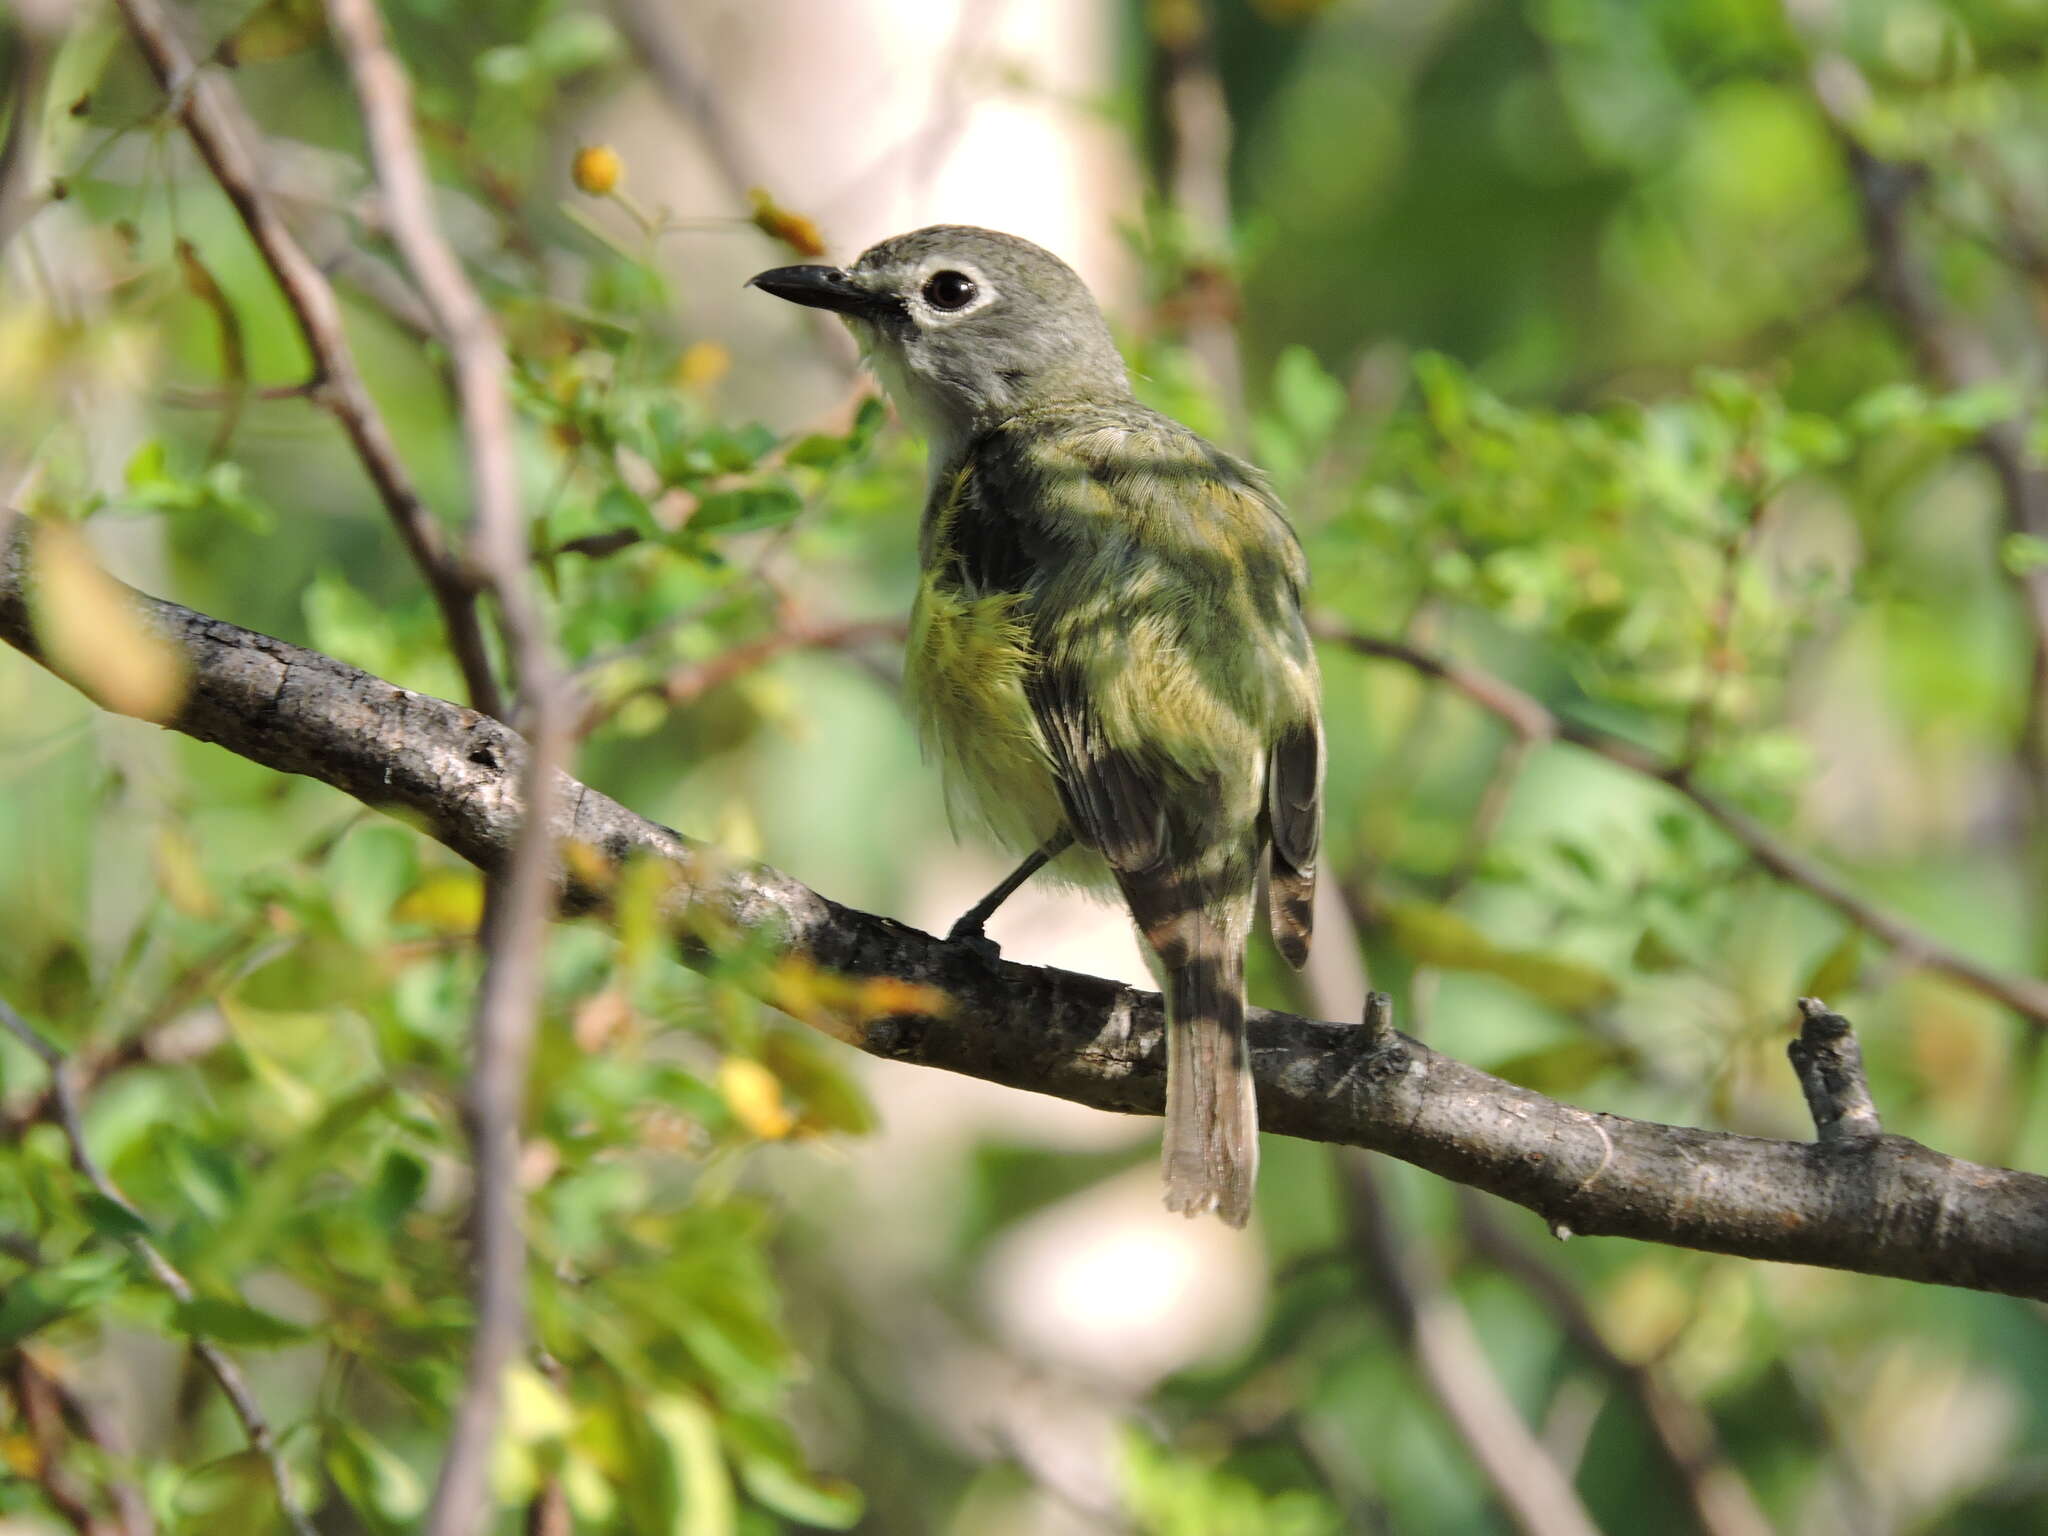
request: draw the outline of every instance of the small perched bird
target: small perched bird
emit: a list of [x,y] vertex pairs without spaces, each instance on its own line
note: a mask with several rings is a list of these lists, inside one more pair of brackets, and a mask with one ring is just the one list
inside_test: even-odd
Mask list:
[[1091,293],[1064,261],[1024,239],[970,226],[934,226],[877,243],[847,269],[805,264],[760,273],[750,283],[785,300],[841,314],[903,417],[929,441],[930,489],[920,532],[921,580],[910,627],[906,684],[926,740],[945,768],[949,796],[1026,859],[948,935],[992,950],[980,927],[1001,902],[1045,863],[1076,883],[1122,894],[1166,997],[1168,1070],[1164,1166],[1167,1207],[1243,1225],[1250,1213],[1257,1159],[1257,1114],[1245,1033],[1245,952],[1264,875],[1271,931],[1282,954],[1298,968],[1308,953],[1324,757],[1316,663],[1301,612],[1305,558],[1279,507],[1258,472],[1133,398],[1125,366]]

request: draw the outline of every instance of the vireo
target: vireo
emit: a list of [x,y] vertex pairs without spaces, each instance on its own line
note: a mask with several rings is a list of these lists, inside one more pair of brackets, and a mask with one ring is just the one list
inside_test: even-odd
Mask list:
[[1010,892],[1047,862],[1076,883],[1122,894],[1162,984],[1168,1017],[1164,1173],[1168,1208],[1243,1225],[1250,1212],[1257,1160],[1256,1098],[1245,1038],[1245,950],[1264,875],[1270,928],[1282,954],[1298,967],[1308,954],[1324,755],[1316,662],[1302,616],[1305,558],[1260,474],[1132,397],[1125,366],[1091,293],[1065,262],[1026,240],[979,228],[937,225],[877,243],[847,269],[806,264],[760,273],[751,283],[783,299],[841,314],[904,418],[929,441],[930,487],[920,538],[922,575],[910,626],[906,684],[928,746],[943,762],[950,798],[1027,859],[949,935],[986,946],[980,925]]

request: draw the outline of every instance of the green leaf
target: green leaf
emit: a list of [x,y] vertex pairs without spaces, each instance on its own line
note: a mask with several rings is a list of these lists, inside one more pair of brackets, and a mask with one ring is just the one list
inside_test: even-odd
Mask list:
[[0,1303],[0,1347],[8,1347],[67,1316],[89,1308],[119,1291],[126,1284],[128,1259],[124,1250],[96,1247],[61,1263],[31,1271],[8,1285]]
[[839,462],[847,456],[852,447],[851,439],[820,433],[812,433],[799,440],[783,457],[787,464],[814,467],[828,467]]
[[311,1332],[305,1327],[240,1301],[203,1297],[177,1306],[173,1313],[174,1326],[182,1332],[222,1343],[252,1347],[278,1347],[303,1341]]
[[[260,1451],[252,1448],[233,1452],[196,1467],[176,1483],[175,1509],[185,1517],[217,1517],[221,1529],[272,1532],[280,1527],[269,1459]],[[195,1527],[180,1521],[176,1529],[189,1530]]]
[[1490,1070],[1505,1080],[1553,1097],[1570,1097],[1579,1093],[1600,1075],[1626,1062],[1626,1054],[1610,1042],[1589,1038],[1577,1038],[1547,1047],[1517,1054],[1494,1063]]
[[771,526],[788,521],[802,509],[802,500],[785,485],[764,485],[715,493],[704,498],[686,525],[685,532],[699,535],[710,532],[733,533]]
[[596,519],[600,529],[607,531],[620,528],[630,528],[649,538],[659,537],[663,531],[657,523],[647,502],[623,484],[616,483],[607,487],[599,497],[596,508]]
[[1926,391],[1914,383],[1898,382],[1882,386],[1865,395],[1851,405],[1847,414],[1848,421],[1855,430],[1873,436],[1897,429],[1924,416],[1931,403]]
[[1390,903],[1386,912],[1396,943],[1418,962],[1450,969],[1492,975],[1564,1011],[1574,1012],[1609,1001],[1618,989],[1611,978],[1588,965],[1538,952],[1505,948],[1494,943],[1465,918],[1447,908],[1417,901]]
[[1935,401],[1928,414],[1930,420],[1961,436],[1973,436],[1991,426],[2013,418],[2023,409],[2024,398],[2017,385],[2004,381],[1992,381],[1954,392]]
[[1667,973],[1684,968],[1689,962],[1685,952],[1669,940],[1657,924],[1651,923],[1644,928],[1632,952],[1631,963],[1635,970],[1645,973]]
[[162,438],[152,438],[145,441],[130,458],[124,470],[124,481],[129,490],[141,492],[169,480],[167,448]]
[[1313,350],[1296,343],[1284,349],[1276,362],[1273,383],[1274,403],[1281,417],[1303,443],[1320,443],[1333,430],[1349,407],[1344,386],[1323,369]]
[[838,1530],[851,1529],[862,1517],[865,1502],[858,1488],[841,1479],[818,1479],[804,1469],[796,1441],[784,1424],[752,1415],[728,1414],[722,1426],[742,1483],[750,1497],[782,1517],[810,1527]]
[[89,1191],[80,1198],[81,1210],[94,1230],[103,1236],[124,1240],[151,1237],[154,1231],[145,1219],[131,1208],[96,1191]]
[[699,448],[706,454],[715,470],[724,473],[740,473],[751,469],[776,446],[777,436],[765,426],[754,424],[736,430],[713,428],[706,431],[698,441]]
[[857,410],[848,442],[854,451],[864,450],[880,431],[887,418],[887,409],[880,397],[871,395],[863,399]]
[[644,453],[666,482],[670,484],[710,471],[709,458],[695,451],[690,440],[686,417],[680,404],[670,398],[656,403],[646,414],[647,437],[642,445]]
[[427,1180],[427,1168],[420,1159],[403,1150],[393,1149],[385,1155],[376,1180],[369,1193],[367,1203],[373,1218],[387,1230],[392,1229],[413,1209],[424,1190]]
[[385,1104],[391,1093],[390,1083],[379,1078],[330,1103],[317,1120],[292,1141],[257,1175],[214,1235],[207,1258],[216,1273],[231,1274],[266,1250],[279,1229],[289,1223],[302,1208],[306,1183],[333,1163],[338,1148],[364,1118]]
[[524,48],[507,45],[489,48],[478,56],[473,67],[480,83],[504,89],[515,89],[525,85],[534,73],[534,62],[529,51]]
[[203,494],[201,509],[214,513],[256,535],[267,535],[274,530],[276,520],[272,510],[250,497],[245,488],[246,474],[241,465],[233,462],[220,462],[209,467],[199,484]]
[[1841,996],[1852,989],[1859,970],[1864,935],[1862,929],[1850,927],[1833,947],[1820,959],[1799,990],[1801,997],[1817,997],[1824,1000]]
[[1808,413],[1791,413],[1779,424],[1775,436],[1777,447],[1792,461],[1784,470],[1836,464],[1847,457],[1851,447],[1849,435],[1830,418]]
[[709,1409],[693,1398],[669,1395],[657,1397],[647,1405],[644,1418],[663,1454],[659,1492],[665,1530],[673,1536],[732,1536],[737,1527],[736,1499],[720,1448],[716,1424]]
[[1440,435],[1448,440],[1461,436],[1468,422],[1471,387],[1465,373],[1455,361],[1439,353],[1421,353],[1414,359],[1413,370],[1430,421]]
[[2033,572],[2048,566],[2048,539],[2022,532],[2015,532],[2006,536],[2000,547],[2001,561],[2008,573],[2016,577],[2025,578]]
[[583,11],[571,11],[551,17],[534,33],[530,44],[536,64],[549,75],[562,76],[596,68],[611,62],[620,54],[621,45],[617,32],[602,15]]
[[338,1422],[331,1423],[324,1457],[328,1471],[353,1508],[379,1531],[395,1533],[407,1530],[426,1507],[426,1489],[419,1475],[397,1454],[359,1426]]

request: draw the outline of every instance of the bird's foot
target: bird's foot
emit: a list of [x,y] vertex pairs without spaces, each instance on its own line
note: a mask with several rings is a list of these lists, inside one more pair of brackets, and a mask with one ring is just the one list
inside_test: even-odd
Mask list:
[[993,965],[1001,960],[1001,950],[999,944],[987,936],[979,922],[971,922],[964,918],[950,929],[946,937],[946,943],[962,945],[988,965]]

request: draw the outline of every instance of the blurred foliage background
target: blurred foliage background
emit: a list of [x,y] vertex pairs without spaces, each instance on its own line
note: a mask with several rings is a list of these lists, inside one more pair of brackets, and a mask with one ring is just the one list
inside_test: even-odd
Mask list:
[[[577,772],[632,807],[859,905],[941,928],[1002,863],[953,841],[895,700],[892,636],[910,595],[923,454],[857,375],[845,339],[737,286],[750,271],[944,219],[1010,227],[1068,252],[1103,295],[1147,399],[1255,457],[1295,512],[1326,625],[1460,657],[1651,753],[1932,937],[2021,974],[2048,966],[2042,640],[2024,594],[2047,583],[2048,9],[2040,0],[1200,0],[712,5],[392,2],[450,229],[512,346],[535,565],[591,702]],[[534,1333],[494,1470],[502,1530],[1275,1533],[1495,1531],[1509,1522],[1399,1303],[1423,1303],[1604,1530],[2025,1533],[2048,1526],[2048,1313],[2016,1301],[1610,1242],[1552,1243],[1530,1216],[1409,1173],[1269,1137],[1258,1221],[1243,1237],[1163,1216],[1150,1127],[864,1060],[675,962],[629,901],[619,930],[557,930],[525,1146]],[[462,1085],[480,885],[451,855],[324,788],[106,714],[19,657],[0,654],[0,995],[70,1054],[93,1149],[201,1298],[176,1307],[122,1243],[131,1229],[71,1171],[36,1060],[0,1039],[0,1530],[272,1530],[270,1476],[191,1354],[199,1334],[242,1360],[321,1531],[403,1531],[421,1516],[460,1381],[468,1323]],[[1768,872],[1667,782],[1507,726],[1403,665],[1329,647],[1331,954],[1308,996],[1256,955],[1256,1000],[1356,1007],[1344,915],[1406,1028],[1485,1068],[1587,1106],[1778,1137],[1810,1133],[1783,1051],[1797,994],[1817,991],[1858,1023],[1888,1126],[1969,1158],[2048,1168],[2035,1020],[1875,942],[1841,906]],[[335,424],[303,396],[309,362],[275,286],[106,5],[41,3],[1,15],[0,490],[147,589],[450,698],[462,691],[435,610]],[[312,0],[202,1],[175,18],[260,124],[267,186],[337,284],[367,377],[433,510],[458,528],[468,509],[449,389],[382,231],[351,91]],[[1010,957],[1143,976],[1114,915],[1036,892],[994,925]],[[615,144],[624,179],[600,196],[571,179],[578,148]]]

